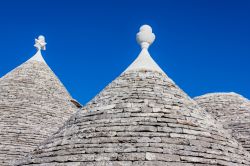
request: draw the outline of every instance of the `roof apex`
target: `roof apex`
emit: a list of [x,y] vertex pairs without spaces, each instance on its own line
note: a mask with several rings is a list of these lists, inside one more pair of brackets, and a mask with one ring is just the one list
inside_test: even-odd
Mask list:
[[35,55],[28,60],[29,61],[35,61],[42,62],[46,63],[41,53],[41,50],[46,50],[46,45],[47,43],[45,41],[45,37],[42,35],[40,35],[36,40],[35,38],[35,42],[34,47],[36,47],[37,51]]
[[36,54],[31,57],[28,61],[36,61],[46,63],[41,53],[41,50],[37,50]]
[[142,49],[139,55],[134,61],[125,71],[125,72],[130,71],[143,70],[156,71],[162,73],[166,74],[164,72],[159,66],[153,59],[150,55],[147,49]]
[[134,70],[144,70],[155,71],[160,72],[165,74],[164,72],[153,59],[150,55],[148,51],[149,46],[153,43],[155,39],[155,35],[152,31],[152,28],[148,25],[144,25],[140,27],[140,32],[137,33],[136,38],[136,39],[142,50],[141,51],[139,55],[134,61],[125,71],[125,72]]

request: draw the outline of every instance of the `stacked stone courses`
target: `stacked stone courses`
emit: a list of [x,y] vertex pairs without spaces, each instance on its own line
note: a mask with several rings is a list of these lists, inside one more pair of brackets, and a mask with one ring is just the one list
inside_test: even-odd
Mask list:
[[16,165],[44,165],[48,166],[57,165],[74,165],[78,166],[83,165],[93,166],[106,165],[122,165],[126,166],[139,165],[221,165],[249,165],[249,155],[235,139],[226,131],[207,113],[202,109],[189,97],[180,89],[165,74],[151,71],[130,71],[124,73],[110,84],[83,109],[70,118],[62,128],[48,140],[42,144],[28,157],[17,162]]
[[195,98],[195,99],[199,105],[205,109],[214,116],[216,120],[223,124],[225,129],[232,133],[232,134],[242,145],[246,150],[250,152],[250,101],[242,96],[235,93],[210,93],[212,94],[208,94],[198,97]]
[[[207,109],[208,104],[204,99],[204,105],[192,99],[171,80],[152,58],[148,51],[149,46],[155,41],[155,36],[150,26],[144,24],[136,36],[137,41],[141,47],[141,52],[132,64],[119,76],[83,107],[70,116],[75,109],[82,106],[73,100],[48,67],[41,56],[40,50],[45,50],[45,38],[41,35],[36,41],[35,46],[38,50],[36,56],[29,61],[0,80],[0,98],[1,124],[0,129],[4,129],[0,134],[1,147],[5,149],[1,152],[0,160],[6,157],[12,162],[8,165],[23,166],[198,166],[213,165],[236,166],[250,166],[250,155],[247,150],[246,141],[242,141],[243,137],[235,137],[236,132],[229,130],[231,124],[226,125],[223,121],[214,118]],[[239,110],[249,109],[249,103],[245,99]],[[230,99],[229,103],[237,102],[237,108],[242,100]],[[226,101],[222,108],[231,107]],[[247,131],[247,126],[241,134]],[[36,73],[29,68],[35,69]]]
[[47,138],[52,134],[57,131],[60,126],[76,111],[76,107],[69,101],[71,98],[67,91],[51,70],[46,63],[32,60],[29,60],[0,79],[0,166],[9,165],[13,165],[12,161],[24,157],[27,153],[31,152],[36,146]]

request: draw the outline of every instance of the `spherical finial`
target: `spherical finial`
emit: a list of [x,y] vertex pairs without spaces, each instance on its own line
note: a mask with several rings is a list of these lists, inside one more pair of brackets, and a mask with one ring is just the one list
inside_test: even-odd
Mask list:
[[39,50],[46,50],[46,47],[45,47],[47,43],[45,41],[45,37],[42,35],[41,35],[37,38],[39,39],[35,39],[35,45],[34,46]]
[[148,25],[144,25],[140,27],[140,32],[138,32],[136,36],[136,41],[137,39],[138,44],[140,44],[142,49],[148,49],[149,46],[154,42],[155,38],[154,32],[153,34],[152,32],[152,28]]
[[42,35],[41,34],[38,38],[38,40],[42,40],[45,41],[45,37]]

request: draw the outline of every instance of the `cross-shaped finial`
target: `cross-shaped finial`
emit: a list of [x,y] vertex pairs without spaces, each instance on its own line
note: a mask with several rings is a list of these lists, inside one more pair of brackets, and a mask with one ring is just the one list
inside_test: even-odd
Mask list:
[[39,39],[35,39],[35,42],[34,47],[38,48],[36,49],[39,50],[46,50],[46,45],[47,43],[45,41],[45,37],[41,35],[37,38]]

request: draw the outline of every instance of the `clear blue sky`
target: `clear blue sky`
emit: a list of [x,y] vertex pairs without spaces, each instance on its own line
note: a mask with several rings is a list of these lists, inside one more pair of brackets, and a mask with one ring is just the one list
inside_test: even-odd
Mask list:
[[2,76],[31,57],[35,53],[34,38],[41,34],[45,35],[48,44],[47,51],[43,52],[44,57],[48,64],[59,77],[73,97],[85,104],[109,83],[117,77],[139,54],[140,49],[135,40],[135,35],[142,24],[147,24],[151,25],[156,36],[156,40],[150,48],[150,53],[155,60],[168,75],[185,91],[192,97],[210,92],[227,92],[234,91],[250,99],[250,0],[244,0],[166,0],[157,0],[145,1],[126,0],[120,1],[100,0],[78,1],[72,0],[66,1],[38,0],[34,1],[28,0],[8,0],[0,2],[0,76]]

